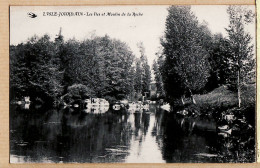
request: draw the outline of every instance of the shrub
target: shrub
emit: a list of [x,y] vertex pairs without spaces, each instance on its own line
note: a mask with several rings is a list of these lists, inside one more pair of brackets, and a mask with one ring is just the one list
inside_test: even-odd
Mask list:
[[68,90],[68,95],[72,97],[74,97],[78,99],[83,99],[91,97],[94,97],[95,95],[94,91],[88,87],[82,84],[74,84],[71,86],[69,86],[67,90]]

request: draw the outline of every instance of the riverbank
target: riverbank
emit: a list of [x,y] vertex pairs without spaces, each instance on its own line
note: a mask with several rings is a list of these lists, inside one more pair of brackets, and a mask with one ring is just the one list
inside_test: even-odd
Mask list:
[[[237,93],[230,90],[229,90],[227,86],[223,85],[206,94],[200,95],[194,95],[194,99],[196,100],[197,106],[198,106],[203,109],[204,108],[223,108],[225,109],[234,107],[239,105],[238,104]],[[243,85],[241,88],[241,108],[249,108],[253,106],[255,106],[255,96],[256,88],[255,84],[252,84],[248,85]]]
[[209,114],[216,115],[216,117],[227,114],[242,113],[246,118],[250,124],[254,125],[255,121],[255,101],[256,103],[255,97],[256,87],[254,84],[244,85],[243,84],[241,91],[241,107],[239,110],[238,105],[237,93],[233,91],[229,90],[227,86],[221,86],[206,94],[200,95],[198,94],[193,96],[196,102],[196,105],[190,105],[186,108],[195,108],[201,112],[199,113],[205,114],[205,113]]
[[[216,123],[216,129],[218,134],[218,138],[219,143],[225,145],[225,150],[216,154],[226,162],[226,160],[240,162],[253,162],[255,154],[255,106],[255,98],[256,86],[253,84],[242,86],[241,93],[241,106],[242,107],[238,108],[238,104],[237,93],[233,91],[229,90],[227,86],[221,86],[206,94],[200,95],[194,95],[194,98],[197,104],[186,104],[183,110],[176,112],[188,118],[201,118],[205,120],[208,118],[213,117]],[[196,126],[196,122],[194,125]]]

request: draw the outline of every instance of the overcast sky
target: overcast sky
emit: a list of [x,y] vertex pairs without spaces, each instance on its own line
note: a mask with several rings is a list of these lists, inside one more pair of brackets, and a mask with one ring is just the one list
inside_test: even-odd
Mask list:
[[[159,39],[163,34],[165,26],[165,21],[167,14],[167,10],[168,6],[89,6],[59,7],[44,6],[46,7],[31,7],[33,6],[26,7],[14,6],[10,8],[10,43],[15,45],[25,41],[30,37],[34,35],[41,36],[45,34],[49,34],[53,40],[58,33],[61,26],[62,28],[62,33],[66,40],[73,38],[80,41],[90,37],[94,33],[99,36],[103,36],[106,34],[113,38],[119,39],[127,43],[130,48],[136,56],[140,55],[136,44],[139,42],[143,42],[150,66],[155,58],[155,54],[158,50],[160,43]],[[221,33],[226,37],[226,33],[224,28],[228,26],[228,16],[226,12],[227,6],[207,6],[192,6],[192,10],[195,14],[201,23],[204,19],[208,24],[208,26],[212,33]],[[94,14],[94,12],[102,14],[107,12],[118,13],[130,13],[135,12],[144,14],[141,16],[80,16],[75,16],[71,17],[65,16],[57,17],[59,16],[43,16],[43,12],[81,12]],[[255,23],[246,28],[251,34],[251,35],[255,37]],[[38,16],[34,18],[28,17],[29,11],[34,13]],[[254,6],[247,6],[254,11],[255,11]]]

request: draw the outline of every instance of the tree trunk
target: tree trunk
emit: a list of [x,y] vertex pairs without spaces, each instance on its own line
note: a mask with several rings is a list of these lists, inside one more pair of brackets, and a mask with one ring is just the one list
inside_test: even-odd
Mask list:
[[191,96],[193,104],[196,104],[196,102],[193,95],[191,90],[189,89]]
[[240,109],[241,105],[241,93],[240,80],[240,70],[238,70],[237,76],[238,74],[237,79],[237,88],[238,102],[238,106]]
[[196,104],[196,102],[193,95],[192,94],[192,98],[193,104]]
[[196,102],[193,95],[192,94],[193,103],[196,104]]
[[184,98],[184,96],[181,96],[181,100],[183,105],[185,105]]

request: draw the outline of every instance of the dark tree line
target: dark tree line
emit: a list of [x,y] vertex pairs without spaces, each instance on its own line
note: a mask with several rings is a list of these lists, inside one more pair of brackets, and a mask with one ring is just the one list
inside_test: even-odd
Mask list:
[[54,102],[58,102],[66,96],[80,98],[94,97],[105,98],[110,101],[124,99],[124,98],[137,99],[148,90],[150,78],[150,68],[142,46],[140,59],[136,58],[125,42],[113,39],[108,36],[100,37],[94,37],[80,42],[73,39],[65,41],[63,36],[60,32],[55,41],[51,41],[48,35],[41,37],[34,36],[25,43],[10,46],[10,91],[11,99],[15,98],[19,99],[25,96],[29,96],[33,100],[39,98],[45,101]]
[[[195,93],[204,93],[210,91],[219,86],[226,84],[233,90],[237,91],[239,106],[241,101],[240,94],[240,88],[242,84],[247,82],[255,77],[255,59],[253,56],[253,52],[252,37],[245,30],[245,24],[252,22],[254,17],[251,11],[243,7],[235,6],[230,6],[227,10],[230,22],[227,29],[228,37],[224,37],[220,34],[212,34],[208,28],[206,22],[199,23],[190,6],[172,6],[168,8],[168,15],[166,19],[166,25],[165,33],[161,40],[162,51],[158,53],[157,61],[154,62],[155,78],[157,82],[162,84],[166,95],[166,99],[170,101],[176,99],[180,99],[187,95],[191,96]],[[196,103],[194,98],[192,102]],[[156,86],[160,88],[161,86]]]
[[35,36],[30,39],[26,44],[20,44],[16,46],[10,46],[10,86],[11,98],[18,97],[26,96],[37,97],[48,100],[48,98],[53,98],[54,101],[63,91],[62,81],[64,74],[64,72],[60,65],[61,60],[56,49],[57,45],[56,43],[50,41],[50,36],[44,35],[41,39]]

